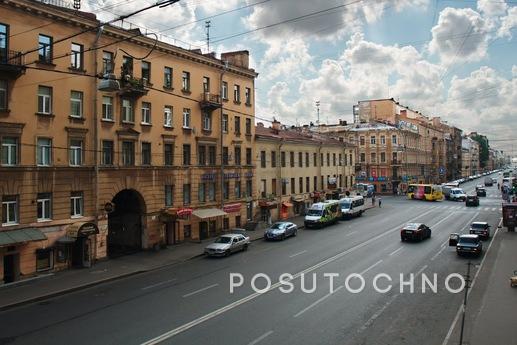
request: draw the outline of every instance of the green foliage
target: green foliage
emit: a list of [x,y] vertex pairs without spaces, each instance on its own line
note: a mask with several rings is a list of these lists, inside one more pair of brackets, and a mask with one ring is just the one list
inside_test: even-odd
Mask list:
[[479,143],[480,149],[479,153],[480,167],[486,167],[489,157],[489,143],[487,137],[483,135],[477,134],[471,136],[472,139]]

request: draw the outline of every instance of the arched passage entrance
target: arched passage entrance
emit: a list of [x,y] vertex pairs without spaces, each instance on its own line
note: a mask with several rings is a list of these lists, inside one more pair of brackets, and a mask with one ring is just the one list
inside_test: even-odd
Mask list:
[[114,205],[114,211],[109,214],[108,219],[108,234],[107,238],[108,254],[110,257],[114,257],[123,255],[133,253],[142,249],[142,241],[144,216],[146,212],[145,202],[140,193],[132,189],[124,189],[114,196],[112,201]]

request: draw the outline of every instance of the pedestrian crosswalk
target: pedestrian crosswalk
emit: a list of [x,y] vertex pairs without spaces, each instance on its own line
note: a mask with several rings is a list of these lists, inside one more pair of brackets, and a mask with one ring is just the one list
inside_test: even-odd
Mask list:
[[423,204],[415,206],[418,209],[424,209],[428,210],[430,209],[434,210],[453,211],[464,211],[487,212],[502,212],[502,207],[496,207],[491,205],[489,206],[467,207],[464,205],[457,205],[451,204],[441,205]]

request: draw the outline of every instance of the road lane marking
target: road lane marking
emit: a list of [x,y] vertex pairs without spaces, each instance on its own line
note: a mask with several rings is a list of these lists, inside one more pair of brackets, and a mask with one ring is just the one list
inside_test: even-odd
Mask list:
[[404,248],[402,247],[399,248],[389,254],[389,256],[391,256],[397,253]]
[[358,331],[360,333],[366,330],[375,320],[376,319],[389,307],[398,296],[398,294],[397,294],[393,296],[375,313],[370,318]]
[[[501,218],[497,228],[484,256],[477,270],[473,279],[470,287],[467,293],[467,301],[469,296],[472,291],[475,284],[480,271],[481,271],[486,258],[492,245],[495,241],[495,239],[499,231],[499,227],[502,222],[502,218]],[[454,329],[463,309],[463,301],[459,307],[455,317],[443,342],[442,345],[447,345]]]
[[146,286],[142,288],[141,289],[141,290],[145,290],[160,286],[174,281],[177,279],[171,279],[169,280],[163,281],[152,285]]
[[367,272],[372,269],[376,266],[383,262],[382,258],[381,260],[378,261],[361,272],[358,274],[362,276],[363,275]]
[[184,295],[182,297],[184,298],[189,297],[196,294],[207,290],[211,288],[215,287],[219,285],[218,283],[205,287],[200,289]]
[[420,275],[426,268],[427,270],[428,265],[424,265],[415,275],[416,276]]
[[311,309],[317,305],[318,304],[322,302],[333,294],[334,294],[344,287],[344,286],[341,285],[332,292],[330,292],[310,305],[294,315],[294,319],[298,317],[307,311]]
[[496,208],[492,208],[492,211],[496,211]]
[[263,340],[267,337],[271,335],[273,332],[274,331],[270,330],[254,340],[247,345],[255,345],[259,343],[259,342]]
[[351,232],[346,234],[345,237],[348,236],[352,235],[353,234],[357,233],[357,231],[353,231]]
[[[446,245],[442,245],[442,248],[434,255],[433,256],[431,259],[431,261],[434,261],[447,247]],[[448,240],[447,241],[448,243]]]
[[306,250],[299,252],[289,256],[289,258],[292,258],[305,253],[308,251]]
[[[276,289],[281,286],[286,280],[283,283],[279,282],[272,284],[270,288],[264,292],[255,292],[249,295],[211,312],[200,317],[157,336],[141,344],[142,345],[153,345],[158,344],[177,335],[218,316],[248,302],[266,293]],[[405,222],[394,227],[348,249],[324,260],[293,275],[293,280],[335,261],[388,235],[389,234],[399,231],[403,225],[409,222],[414,222],[415,220],[432,212],[432,209],[425,212],[412,218]]]

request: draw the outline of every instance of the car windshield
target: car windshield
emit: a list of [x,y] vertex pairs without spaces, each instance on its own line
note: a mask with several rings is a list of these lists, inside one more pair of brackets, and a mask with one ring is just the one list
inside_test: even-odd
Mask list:
[[226,237],[227,236],[223,237],[220,237],[216,239],[214,243],[230,243],[231,241],[231,237]]
[[272,225],[271,228],[272,229],[282,229],[287,225],[284,223],[276,223]]
[[469,237],[467,238],[460,238],[460,239],[459,243],[466,244],[475,244],[479,241],[475,238],[471,238]]
[[341,209],[342,208],[350,208],[350,202],[348,201],[342,201],[344,202],[340,202]]
[[308,213],[306,213],[310,216],[321,216],[322,212],[321,210],[309,209]]
[[474,223],[470,226],[473,228],[484,228],[487,226],[484,224]]

